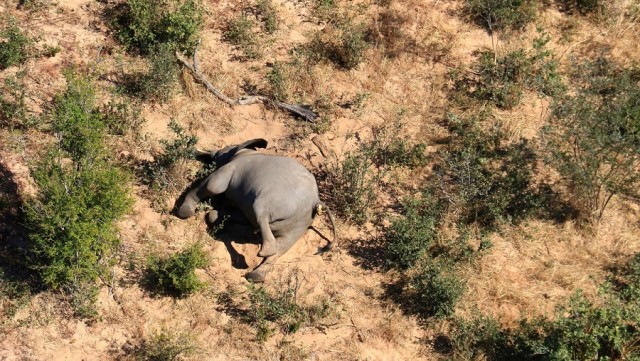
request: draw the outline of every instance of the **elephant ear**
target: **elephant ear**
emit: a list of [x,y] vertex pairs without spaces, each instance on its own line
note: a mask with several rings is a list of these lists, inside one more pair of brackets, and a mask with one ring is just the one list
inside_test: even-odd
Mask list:
[[243,149],[251,149],[255,150],[258,148],[266,148],[266,147],[268,143],[265,139],[261,138],[255,138],[257,139],[253,139],[246,141],[238,146],[236,152]]

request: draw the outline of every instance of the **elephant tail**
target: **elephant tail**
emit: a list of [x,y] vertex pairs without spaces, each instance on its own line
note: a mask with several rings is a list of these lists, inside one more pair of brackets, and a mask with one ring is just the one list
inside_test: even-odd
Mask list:
[[315,205],[314,211],[314,216],[326,212],[328,216],[331,223],[332,229],[332,241],[328,241],[327,245],[326,245],[319,250],[317,254],[321,254],[330,251],[336,242],[336,227],[333,215],[331,211],[324,202],[320,201]]

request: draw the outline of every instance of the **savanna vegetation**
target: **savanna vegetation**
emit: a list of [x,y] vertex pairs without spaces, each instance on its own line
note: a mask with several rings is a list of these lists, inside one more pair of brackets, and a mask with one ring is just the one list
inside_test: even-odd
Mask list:
[[[313,0],[304,2],[248,1],[232,4],[187,0],[126,0],[72,5],[6,1],[0,25],[0,358],[42,359],[95,357],[138,360],[249,359],[633,360],[640,359],[640,193],[640,75],[637,50],[640,4],[636,1],[463,0],[446,2]],[[268,152],[298,157],[317,177],[322,198],[338,219],[338,249],[322,256],[313,254],[327,230],[322,216],[274,270],[266,285],[247,283],[241,276],[259,263],[256,234],[222,218],[217,226],[206,228],[204,212],[229,205],[218,199],[199,205],[198,217],[182,221],[172,214],[175,202],[188,187],[215,169],[215,164],[198,164],[196,149],[212,150],[258,136],[269,140]],[[233,98],[262,94],[275,101],[297,103],[320,114],[316,121],[299,119],[274,107],[272,102],[227,106],[178,62],[177,54],[191,58],[195,70],[220,92]]]

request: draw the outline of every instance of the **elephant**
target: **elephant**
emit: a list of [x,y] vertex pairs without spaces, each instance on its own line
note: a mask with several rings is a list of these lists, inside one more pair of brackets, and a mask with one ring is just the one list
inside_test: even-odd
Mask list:
[[[323,253],[330,250],[336,239],[336,229],[333,216],[329,209],[319,198],[318,186],[314,177],[300,162],[288,157],[264,154],[257,151],[258,148],[266,148],[267,142],[264,138],[250,140],[238,145],[228,146],[214,153],[200,152],[198,158],[216,162],[216,170],[190,190],[176,204],[176,216],[185,219],[194,216],[197,204],[207,198],[222,194],[236,207],[237,207],[256,230],[261,233],[262,243],[257,256],[264,257],[260,265],[244,276],[250,281],[262,283],[277,258],[289,250],[311,225],[316,215],[326,211],[332,226],[332,239],[318,253]],[[212,210],[206,216],[208,222],[213,223],[218,217],[217,211]]]

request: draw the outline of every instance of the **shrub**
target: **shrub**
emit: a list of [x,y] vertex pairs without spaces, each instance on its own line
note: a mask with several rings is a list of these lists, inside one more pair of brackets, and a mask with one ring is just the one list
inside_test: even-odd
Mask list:
[[637,196],[640,188],[640,173],[638,169],[640,162],[640,109],[637,105],[640,100],[640,88],[637,69],[621,69],[603,58],[597,61],[585,64],[577,69],[575,80],[577,89],[576,94],[565,96],[556,100],[548,125],[542,131],[549,162],[557,169],[566,181],[573,201],[585,218],[596,224],[600,221],[611,199],[618,194]]
[[108,163],[104,156],[104,125],[93,104],[94,93],[91,80],[68,71],[67,75],[67,89],[55,98],[51,116],[53,127],[59,137],[59,149],[53,149],[32,168],[32,176],[38,188],[38,195],[24,203],[29,255],[29,264],[45,287],[66,291],[71,297],[71,303],[77,315],[83,317],[93,317],[96,313],[93,305],[97,295],[96,279],[109,280],[108,269],[111,265],[119,242],[115,223],[128,211],[132,203],[126,189],[128,178],[124,172]]
[[270,90],[269,93],[272,99],[278,101],[286,101],[289,96],[289,92],[288,88],[289,78],[288,69],[287,65],[276,61],[271,69],[266,76],[268,82],[270,86]]
[[197,0],[164,0],[160,1],[148,0],[128,0],[123,4],[119,5],[114,9],[110,9],[113,13],[108,16],[113,19],[111,25],[115,32],[118,40],[130,50],[135,49],[145,55],[152,54],[160,45],[164,45],[172,50],[179,50],[189,54],[193,53],[197,44],[197,33],[203,22],[202,15],[202,10]]
[[[452,351],[464,359],[522,360],[526,359],[547,360],[630,360],[640,358],[640,351],[637,345],[640,328],[640,299],[637,295],[627,298],[630,289],[638,287],[638,278],[617,288],[612,288],[605,285],[597,302],[590,301],[579,291],[564,305],[559,307],[553,320],[542,318],[530,320],[521,320],[517,327],[510,329],[500,329],[495,321],[488,317],[477,317],[469,321],[457,319],[450,337]],[[638,255],[626,266],[621,269],[637,276]]]
[[24,79],[26,72],[21,71],[14,76],[10,76],[5,79],[3,84],[0,88],[0,127],[15,128],[27,128],[36,124],[36,117],[29,114],[29,110],[26,104],[27,93],[25,88]]
[[28,57],[32,43],[32,40],[18,27],[16,18],[9,17],[6,24],[0,30],[0,39],[5,39],[0,42],[0,70],[25,62]]
[[460,118],[454,115],[449,115],[448,124],[453,134],[452,140],[440,154],[440,161],[436,168],[436,182],[442,185],[442,195],[461,216],[459,220],[462,224],[476,223],[485,228],[489,229],[501,222],[517,222],[531,215],[541,214],[545,206],[545,194],[535,188],[532,179],[535,161],[535,156],[525,140],[515,143],[508,144],[498,124],[485,131],[479,123],[486,115],[473,116],[468,118]]
[[121,99],[111,100],[105,105],[101,107],[100,112],[103,117],[103,121],[110,134],[122,136],[128,133],[132,133],[137,136],[144,120],[140,116],[141,110],[139,105],[130,103],[127,99],[123,98]]
[[242,15],[230,21],[224,34],[224,40],[240,48],[246,58],[251,59],[255,59],[260,57],[260,51],[256,34],[253,33],[254,22],[244,15]]
[[494,52],[489,50],[481,51],[476,62],[472,67],[472,72],[460,77],[453,75],[456,90],[463,90],[469,95],[477,99],[491,102],[500,108],[507,109],[513,108],[520,103],[524,90],[534,90],[544,95],[555,96],[562,92],[564,87],[557,71],[558,63],[550,58],[552,54],[545,47],[549,40],[549,36],[543,32],[539,37],[534,40],[534,51],[530,52],[523,49],[512,51],[497,57]]
[[413,267],[426,253],[437,237],[437,228],[444,210],[443,207],[433,195],[428,192],[423,192],[421,199],[406,199],[404,205],[405,209],[402,216],[393,220],[390,226],[385,232],[386,243],[385,246],[385,259],[388,267],[403,269],[407,269]]
[[174,120],[170,120],[169,127],[175,135],[175,139],[171,140],[160,140],[163,147],[163,152],[155,157],[155,161],[144,162],[137,167],[138,175],[143,184],[148,185],[157,190],[163,190],[169,187],[171,183],[171,169],[177,165],[185,162],[186,160],[193,159],[195,152],[195,145],[198,139],[193,135],[189,134]]
[[425,262],[417,269],[415,274],[410,277],[409,284],[410,289],[407,291],[406,295],[411,301],[413,312],[425,318],[434,317],[445,317],[451,315],[458,300],[462,296],[464,289],[464,284],[456,274],[456,270],[454,264],[449,260],[442,258],[434,258]]
[[74,161],[78,162],[84,159],[91,159],[99,157],[104,150],[103,142],[105,127],[101,114],[95,110],[95,94],[93,81],[88,77],[81,76],[71,71],[67,71],[65,75],[67,82],[67,89],[55,97],[52,115],[52,127],[58,136],[60,148],[68,153]]
[[183,251],[167,258],[160,258],[155,255],[151,256],[147,262],[146,277],[146,285],[161,294],[170,295],[174,297],[185,297],[199,290],[203,287],[203,283],[199,281],[194,272],[196,268],[200,268],[205,267],[208,263],[206,255],[203,251],[201,244],[196,244]]
[[173,50],[164,43],[148,54],[149,60],[149,68],[145,71],[140,71],[130,74],[123,74],[123,79],[119,91],[126,94],[145,100],[158,101],[165,101],[170,98],[178,78],[178,68]]
[[363,23],[356,23],[349,16],[344,16],[329,25],[329,30],[324,32],[329,35],[323,35],[319,32],[315,34],[310,43],[306,45],[306,51],[308,59],[315,62],[325,59],[344,69],[352,69],[358,66],[363,60],[365,51],[369,45],[366,40],[366,25]]
[[374,137],[373,141],[367,145],[373,151],[373,161],[377,166],[406,167],[411,169],[426,165],[427,159],[425,154],[426,148],[426,144],[422,143],[412,143],[406,139],[401,139],[396,136],[404,128],[402,123],[398,122],[390,126],[385,126],[373,129]]
[[484,27],[490,32],[506,30],[520,29],[536,19],[537,2],[533,0],[465,0],[465,11],[478,25]]
[[370,218],[370,210],[376,200],[376,196],[375,191],[381,178],[381,174],[373,169],[373,154],[370,148],[363,147],[355,151],[346,153],[344,160],[340,163],[331,165],[328,170],[328,180],[333,190],[335,207],[333,207],[341,216],[360,225],[364,224]]

